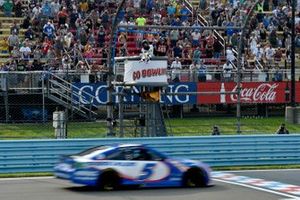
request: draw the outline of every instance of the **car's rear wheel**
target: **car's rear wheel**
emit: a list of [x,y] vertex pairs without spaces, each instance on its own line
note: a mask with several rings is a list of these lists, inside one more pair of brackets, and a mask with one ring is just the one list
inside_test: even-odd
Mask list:
[[98,183],[98,185],[101,190],[109,191],[111,190],[115,190],[119,188],[120,186],[120,178],[116,171],[109,171],[101,174]]
[[191,168],[184,174],[183,179],[183,186],[186,187],[202,187],[206,186],[206,181],[207,183],[206,177],[206,173],[202,170],[198,168]]

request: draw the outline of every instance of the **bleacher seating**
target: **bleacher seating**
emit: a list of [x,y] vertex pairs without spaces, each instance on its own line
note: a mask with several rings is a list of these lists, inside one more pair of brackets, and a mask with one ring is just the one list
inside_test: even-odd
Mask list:
[[[112,1],[108,4],[102,3],[98,4],[89,2],[88,13],[81,13],[83,20],[92,20],[92,28],[86,28],[87,24],[84,22],[82,26],[78,25],[74,27],[67,23],[68,29],[66,32],[72,32],[74,39],[72,42],[71,47],[75,44],[79,44],[78,31],[82,27],[86,33],[86,41],[90,40],[90,34],[93,34],[95,44],[87,44],[92,46],[92,50],[86,52],[83,50],[79,50],[83,56],[87,59],[90,65],[103,65],[107,56],[103,49],[107,50],[111,36],[110,29],[112,14],[116,11],[117,4]],[[130,16],[135,20],[142,13],[147,19],[147,25],[155,24],[154,17],[154,13],[161,13],[160,21],[168,21],[167,25],[172,25],[172,18],[181,17],[180,12],[186,7],[193,6],[193,9],[189,9],[187,24],[193,25],[199,20],[208,20],[206,25],[209,25],[211,16],[210,17],[212,6],[211,1],[206,1],[206,8],[202,10],[199,0],[178,0],[176,1],[164,1],[166,5],[160,5],[160,9],[154,9],[150,12],[147,11],[147,3],[143,9],[136,9],[133,11],[127,8],[135,6],[132,1],[126,1],[124,16],[125,21],[129,21]],[[0,64],[8,63],[10,55],[7,48],[6,41],[10,34],[10,28],[15,20],[20,26],[23,22],[25,16],[33,17],[34,6],[30,0],[22,0],[22,6],[24,17],[18,18],[14,17],[4,17],[3,11],[0,14],[0,42],[1,46],[0,53]],[[135,56],[140,54],[141,48],[137,41],[149,38],[154,38],[154,47],[155,41],[161,37],[166,37],[169,48],[167,55],[169,58],[169,63],[173,62],[172,51],[168,37],[164,36],[159,32],[158,38],[152,33],[148,34],[149,35],[129,32],[125,33],[126,37],[126,48],[127,56]],[[57,16],[57,12],[54,18],[42,15],[32,21],[32,25],[38,32],[34,41],[31,41],[30,46],[32,48],[31,59],[33,58],[35,50],[41,46],[45,35],[41,33],[43,25],[47,22],[48,18],[52,20],[55,27],[56,36],[58,35],[59,23]],[[59,44],[59,39],[53,37],[52,41],[53,55],[44,54],[40,55],[47,66],[51,59],[55,59],[59,65],[54,66],[59,68],[62,67],[62,62],[60,61],[65,53],[70,57],[72,54],[72,48],[66,50],[64,44]],[[202,35],[199,42],[199,46],[201,51],[201,58],[207,66],[223,65],[227,59],[223,49],[220,58],[211,57],[207,55],[207,51],[205,37]],[[105,44],[101,46],[97,43],[97,35],[100,25],[104,25],[106,34],[105,40]],[[119,56],[124,42],[117,41],[115,56]],[[215,0],[216,9],[226,9],[224,11],[229,8],[231,9],[229,4],[224,7],[219,0]],[[66,5],[64,0],[60,7],[68,6],[68,20],[70,20],[72,13],[72,5]],[[227,41],[227,45],[230,44],[230,39],[225,32],[219,31],[223,37],[222,40]],[[168,17],[169,7],[173,5],[175,8],[175,16]],[[20,29],[19,33],[19,37],[22,43],[25,37],[25,29]],[[245,58],[249,60],[248,63],[255,63],[256,55],[252,56],[245,55]],[[270,10],[264,10],[263,14],[271,17],[274,13]],[[72,57],[72,67],[76,66],[79,59]],[[73,6],[80,9],[81,5],[79,0],[76,0]],[[102,10],[108,11],[108,22],[104,23],[106,13]],[[280,38],[284,35],[284,31],[276,31]],[[180,61],[188,63],[192,62],[185,58]],[[99,12],[94,19],[92,10],[93,11]],[[186,36],[180,34],[178,42]],[[216,37],[214,41],[219,43],[220,37]],[[250,47],[246,44],[245,49],[249,52]],[[43,1],[41,5],[43,11],[45,4]],[[185,33],[190,40],[191,34]],[[83,43],[83,47],[77,48],[87,49]],[[194,51],[196,47],[192,47],[192,52]],[[35,24],[37,20],[40,24]],[[59,45],[62,49],[57,49]],[[63,51],[63,55],[61,55],[60,51]],[[52,53],[51,47],[49,52]],[[268,30],[267,34],[271,33]],[[249,9],[242,7],[242,9]],[[98,14],[102,16],[97,17]],[[186,48],[182,46],[182,49]]]

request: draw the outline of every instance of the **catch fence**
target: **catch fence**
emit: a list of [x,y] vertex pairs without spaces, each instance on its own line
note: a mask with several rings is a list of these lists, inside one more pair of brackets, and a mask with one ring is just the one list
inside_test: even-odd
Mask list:
[[[106,81],[106,73],[96,72],[90,72],[80,73],[72,71],[65,72],[59,71],[53,72],[41,71],[31,72],[0,72],[1,85],[0,108],[0,138],[55,138],[53,123],[53,113],[57,108],[67,112],[67,136],[71,138],[94,137],[105,137],[107,132],[106,109],[107,96]],[[236,134],[236,105],[234,101],[234,96],[229,94],[225,96],[225,101],[220,93],[224,84],[226,91],[230,92],[234,89],[236,73],[232,73],[232,81],[223,82],[223,71],[207,71],[205,82],[200,82],[197,78],[198,74],[187,70],[181,70],[179,82],[170,81],[170,85],[165,90],[165,94],[162,93],[161,103],[169,135],[207,135],[211,133],[212,128],[215,124],[220,127],[222,134]],[[276,73],[250,71],[243,74],[242,85],[242,116],[241,120],[242,134],[258,133],[273,133],[284,120],[284,113],[285,107],[289,102],[290,92],[289,78],[290,70],[282,70],[282,80],[272,80]],[[84,97],[84,92],[96,97],[92,103],[92,110],[98,114],[93,118],[85,118],[73,113],[59,102],[50,99],[47,92],[47,82],[52,73],[78,87],[78,94],[82,94],[83,107],[88,98]],[[125,107],[125,111],[132,114],[131,119],[124,124],[126,136],[133,137],[140,136],[137,130],[143,128],[142,118],[134,114],[140,107],[134,103],[138,98],[130,96],[126,97],[129,102]],[[273,128],[265,131],[257,128],[257,121],[267,120],[275,115]],[[114,110],[116,118],[112,120],[118,130],[118,101],[115,97],[116,106]],[[194,94],[198,92],[211,92],[214,94]],[[260,98],[252,96],[255,91],[260,94]],[[178,95],[167,95],[176,91]],[[299,94],[295,99],[300,102]],[[299,82],[295,85],[300,88]],[[296,73],[298,78],[300,73]]]

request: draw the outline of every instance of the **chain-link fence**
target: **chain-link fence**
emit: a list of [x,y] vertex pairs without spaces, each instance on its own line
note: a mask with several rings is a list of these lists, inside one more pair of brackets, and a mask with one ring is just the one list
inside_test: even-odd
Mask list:
[[[71,138],[98,137],[107,136],[107,117],[106,106],[107,100],[106,75],[102,73],[76,73],[72,72],[64,73],[55,72],[53,76],[48,72],[4,72],[0,74],[1,84],[0,107],[0,138],[6,139],[25,138],[56,138],[53,117],[53,113],[57,110],[66,112],[66,137]],[[218,127],[221,134],[237,134],[236,102],[233,94],[228,94],[223,97],[220,90],[233,91],[235,87],[235,74],[232,72],[232,80],[225,82],[214,77],[224,77],[223,71],[207,71],[205,82],[190,82],[191,72],[183,69],[177,82],[170,80],[170,84],[161,95],[166,97],[162,98],[161,105],[168,134],[176,136],[183,135],[211,135],[214,125]],[[241,98],[242,103],[241,118],[241,134],[249,134],[274,133],[280,124],[284,122],[285,107],[289,102],[290,95],[289,71],[281,71],[283,79],[274,81],[265,77],[275,77],[275,72],[268,75],[264,72],[253,72],[243,75]],[[125,137],[134,137],[145,136],[145,125],[144,116],[140,114],[134,114],[124,120],[123,129]],[[120,128],[117,97],[115,97],[116,103],[114,117],[108,123],[113,123],[115,130],[115,136],[119,136]],[[138,111],[140,105],[128,102],[125,112]],[[95,97],[92,108],[85,104],[88,100],[84,92]],[[300,132],[300,125],[287,124],[291,132]],[[59,77],[75,86],[69,86],[60,81]],[[56,82],[49,91],[49,80]],[[76,98],[83,104],[75,106]],[[71,97],[66,96],[68,90],[72,90]],[[89,108],[95,115],[90,116],[88,112]],[[300,90],[300,85],[298,81],[296,91]],[[299,104],[300,99],[298,94],[296,99]],[[211,92],[214,94],[199,94],[202,92],[207,93]],[[135,99],[133,97],[129,97],[126,101]],[[70,98],[75,101],[66,101]]]

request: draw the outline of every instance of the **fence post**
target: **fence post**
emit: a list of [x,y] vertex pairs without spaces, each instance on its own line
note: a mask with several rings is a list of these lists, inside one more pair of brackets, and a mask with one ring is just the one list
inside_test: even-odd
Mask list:
[[8,123],[10,119],[8,118],[10,118],[9,115],[9,111],[8,96],[8,74],[7,72],[4,76],[4,85],[5,83],[4,89],[5,89],[4,93],[4,97],[5,111],[5,117],[6,123]]
[[45,122],[45,89],[44,91],[45,87],[44,89],[45,85],[43,76],[42,75],[42,116],[43,114],[42,120],[44,124]]

